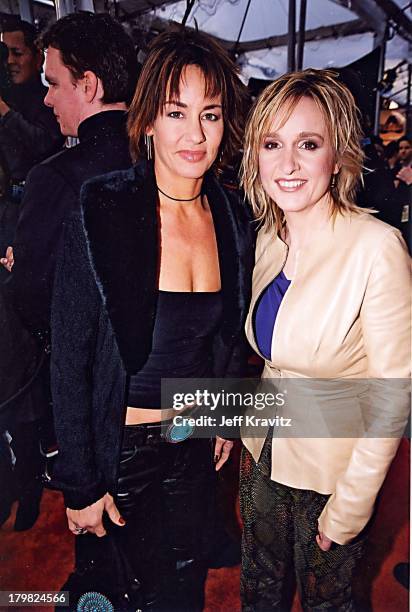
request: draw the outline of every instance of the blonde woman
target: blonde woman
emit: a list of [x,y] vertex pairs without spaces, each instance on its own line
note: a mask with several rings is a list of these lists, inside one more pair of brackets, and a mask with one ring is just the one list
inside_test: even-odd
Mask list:
[[315,405],[326,420],[329,413],[344,418],[351,410],[363,407],[367,396],[366,434],[358,437],[335,428],[334,438],[313,431],[306,437],[282,437],[270,430],[266,435],[245,437],[241,473],[241,504],[244,526],[241,592],[244,610],[283,610],[284,582],[294,568],[303,609],[354,610],[351,583],[357,559],[362,555],[365,528],[371,516],[375,500],[398,446],[408,404],[406,387],[410,372],[410,263],[400,232],[355,205],[354,198],[363,163],[357,110],[352,96],[330,71],[308,70],[282,76],[264,91],[256,103],[248,123],[243,164],[243,185],[260,225],[253,278],[252,299],[245,328],[252,348],[265,359],[264,379],[282,379],[282,389],[289,379],[301,394],[300,382],[308,388],[331,378],[345,389],[345,396],[331,388],[311,395],[308,404],[288,406],[297,417],[304,410],[308,420]]

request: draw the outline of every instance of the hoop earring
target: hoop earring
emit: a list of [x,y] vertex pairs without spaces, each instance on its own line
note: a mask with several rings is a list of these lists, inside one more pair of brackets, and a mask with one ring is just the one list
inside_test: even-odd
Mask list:
[[147,160],[149,161],[151,160],[153,156],[152,151],[152,137],[145,133],[144,138],[146,149]]

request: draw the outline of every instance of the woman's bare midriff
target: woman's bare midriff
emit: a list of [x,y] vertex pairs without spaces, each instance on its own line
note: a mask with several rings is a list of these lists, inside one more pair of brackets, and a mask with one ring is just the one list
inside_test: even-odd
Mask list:
[[126,418],[125,425],[136,425],[146,423],[153,423],[165,421],[169,420],[175,416],[177,412],[172,409],[153,409],[149,408],[127,407]]

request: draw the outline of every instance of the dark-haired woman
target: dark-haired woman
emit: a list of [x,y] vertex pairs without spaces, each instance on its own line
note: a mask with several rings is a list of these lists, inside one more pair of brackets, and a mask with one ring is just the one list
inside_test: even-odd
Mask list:
[[52,375],[57,435],[60,449],[54,482],[64,491],[69,527],[74,534],[93,533],[101,537],[106,531],[102,521],[104,511],[118,527],[112,527],[134,573],[142,582],[145,609],[192,610],[202,609],[206,561],[213,538],[214,475],[228,458],[232,443],[219,438],[213,449],[209,440],[189,438],[172,445],[162,434],[162,422],[170,418],[170,411],[161,411],[160,385],[162,378],[223,376],[235,370],[234,348],[241,335],[247,305],[251,264],[251,228],[244,206],[235,191],[225,190],[217,179],[218,167],[223,166],[239,148],[245,94],[232,62],[214,41],[201,34],[165,33],[151,44],[130,110],[129,132],[134,158],[147,157],[131,169],[95,179],[83,188],[81,217],[75,217],[68,228],[57,272],[52,319]]

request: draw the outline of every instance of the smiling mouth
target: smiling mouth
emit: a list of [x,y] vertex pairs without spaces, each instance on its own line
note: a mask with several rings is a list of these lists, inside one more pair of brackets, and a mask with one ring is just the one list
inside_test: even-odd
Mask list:
[[184,160],[192,163],[196,163],[200,161],[204,158],[206,154],[205,151],[197,151],[183,150],[178,152],[179,156],[184,159]]
[[282,191],[295,191],[302,187],[304,185],[305,185],[307,181],[305,180],[296,179],[292,180],[280,179],[278,179],[275,181]]

